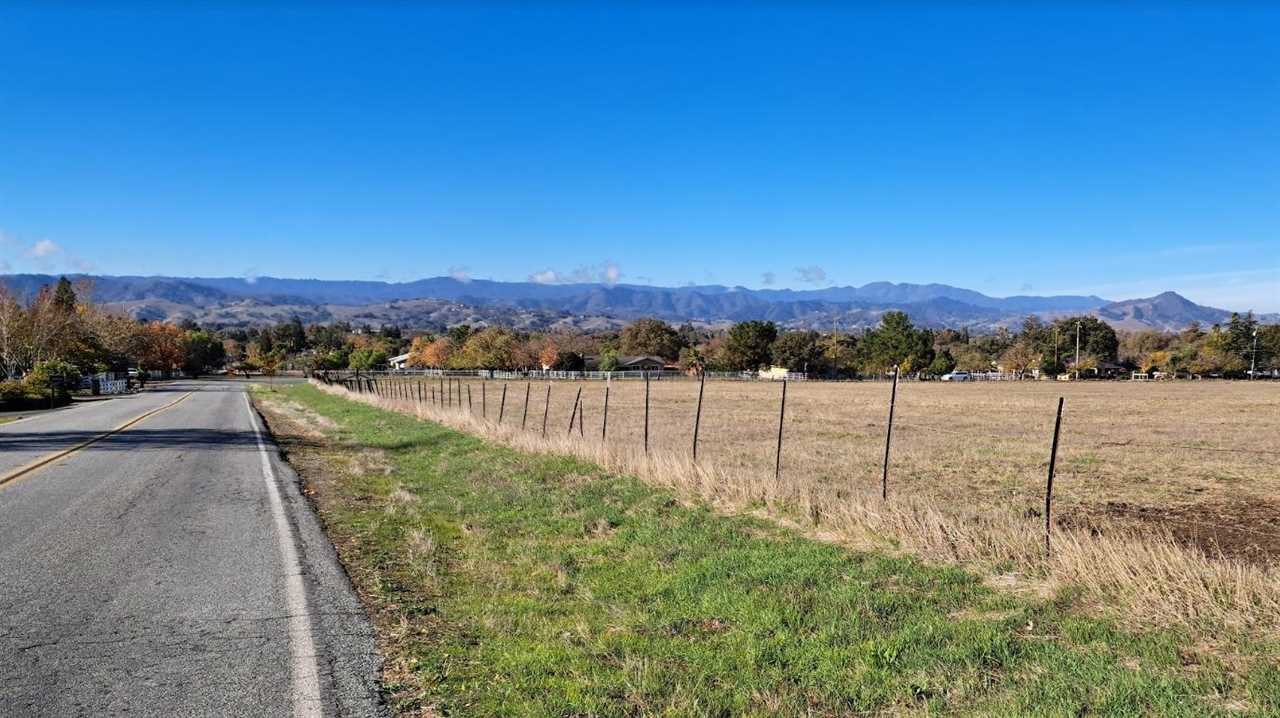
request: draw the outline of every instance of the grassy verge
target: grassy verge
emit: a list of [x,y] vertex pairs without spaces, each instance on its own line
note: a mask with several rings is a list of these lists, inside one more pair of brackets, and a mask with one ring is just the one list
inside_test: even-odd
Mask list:
[[579,459],[516,452],[449,429],[325,394],[308,385],[260,391],[260,405],[305,479],[331,535],[375,619],[387,659],[387,687],[397,711],[408,714],[473,716],[624,715],[832,715],[942,712],[985,715],[1274,715],[1280,711],[1280,670],[1266,660],[1229,666],[1194,650],[1175,632],[1133,634],[1073,612],[1071,591],[1040,601],[994,591],[960,568],[930,567],[910,558],[857,552],[810,540],[760,519],[718,515],[627,477],[609,475]]

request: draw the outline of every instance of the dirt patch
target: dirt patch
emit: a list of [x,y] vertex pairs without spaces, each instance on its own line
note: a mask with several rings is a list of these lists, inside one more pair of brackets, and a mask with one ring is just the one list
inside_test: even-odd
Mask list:
[[1169,531],[1181,543],[1199,548],[1211,555],[1220,555],[1261,565],[1272,564],[1280,557],[1280,503],[1263,500],[1242,500],[1233,502],[1203,503],[1172,507],[1152,507],[1123,502],[1109,502],[1097,511],[1108,519],[1127,524],[1158,526]]

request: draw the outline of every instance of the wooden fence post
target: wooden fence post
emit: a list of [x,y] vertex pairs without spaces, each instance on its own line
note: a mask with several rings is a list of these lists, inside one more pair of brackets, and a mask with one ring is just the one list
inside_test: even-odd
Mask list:
[[782,383],[782,390],[777,438],[775,469],[775,482],[780,481],[780,471],[783,437],[783,430],[785,415],[785,409],[787,390],[787,380],[784,379]]
[[1051,515],[1053,484],[1061,423],[1064,397],[1060,397],[1057,408],[1048,472],[1045,500],[1045,546],[1047,556],[1051,551],[1050,539],[1051,533]]
[[894,411],[896,399],[896,390],[898,382],[899,372],[897,367],[895,367],[891,394],[891,398],[886,435],[886,441],[882,474],[882,500],[887,500],[887,481],[890,453],[890,449]]
[[695,419],[694,429],[692,443],[692,458],[695,463],[697,459],[699,431],[700,429],[700,420],[705,384],[706,374],[704,370],[701,375]]
[[526,427],[529,403],[531,387],[531,382],[526,381],[526,395],[523,408],[521,428],[523,432]]
[[501,425],[504,416],[505,410],[505,399],[507,391],[507,384],[503,383],[500,405],[500,411],[498,420],[498,424]]
[[466,386],[467,400],[467,404],[468,412],[472,414],[472,396],[471,385],[468,383]]

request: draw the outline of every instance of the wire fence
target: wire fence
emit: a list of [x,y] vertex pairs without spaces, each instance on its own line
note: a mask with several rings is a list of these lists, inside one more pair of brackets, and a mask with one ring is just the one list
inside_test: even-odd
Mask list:
[[[344,386],[350,391],[469,412],[484,420],[508,425],[518,418],[521,429],[546,434],[557,426],[584,441],[619,442],[649,450],[680,451],[682,442],[692,463],[712,455],[718,464],[771,474],[778,481],[877,481],[885,501],[898,491],[916,493],[925,486],[952,500],[988,500],[1021,503],[1044,519],[1045,550],[1050,552],[1057,513],[1054,478],[1066,478],[1073,516],[1091,512],[1185,527],[1211,527],[1221,533],[1280,538],[1280,533],[1233,520],[1213,521],[1191,513],[1153,515],[1125,510],[1113,500],[1177,490],[1177,497],[1161,496],[1157,508],[1186,509],[1188,494],[1201,501],[1214,495],[1195,483],[1218,484],[1222,494],[1239,493],[1239,482],[1247,477],[1264,490],[1280,488],[1280,468],[1269,457],[1280,455],[1271,442],[1280,423],[1280,395],[1243,395],[1226,399],[1225,416],[1234,416],[1230,402],[1256,401],[1270,410],[1247,437],[1207,420],[1215,439],[1246,443],[1230,447],[1206,440],[1151,440],[1186,428],[1180,418],[1135,428],[1138,437],[1118,437],[1106,419],[1141,423],[1140,412],[1123,405],[1109,406],[1111,389],[1096,385],[1091,394],[1074,398],[1042,384],[1020,405],[1007,407],[999,397],[976,387],[946,396],[901,394],[897,385],[844,390],[809,381],[805,391],[787,400],[787,379],[772,387],[752,382],[719,382],[709,395],[706,376],[694,377],[642,375],[637,381],[616,384],[611,380],[636,377],[550,373],[361,373],[316,377],[322,382]],[[553,391],[553,381],[534,393],[535,380],[569,381],[572,392]],[[1210,456],[1192,467],[1186,454]],[[1167,487],[1151,477],[1165,471]],[[1083,403],[1076,412],[1070,411],[1077,398]],[[1189,471],[1192,478],[1168,479]],[[583,392],[603,377],[602,386]]]

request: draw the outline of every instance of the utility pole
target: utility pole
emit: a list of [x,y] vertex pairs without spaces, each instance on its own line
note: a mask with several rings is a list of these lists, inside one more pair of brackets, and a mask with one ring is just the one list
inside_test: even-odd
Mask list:
[[1054,367],[1057,368],[1060,360],[1059,339],[1059,334],[1060,330],[1058,326],[1054,326],[1054,337],[1055,335],[1054,344],[1055,350]]
[[1077,321],[1076,324],[1076,336],[1075,357],[1074,370],[1076,380],[1079,376],[1080,346],[1080,338],[1081,322]]
[[1252,333],[1253,339],[1253,345],[1251,353],[1251,358],[1250,381],[1256,379],[1256,358],[1257,350],[1258,330],[1255,328]]

